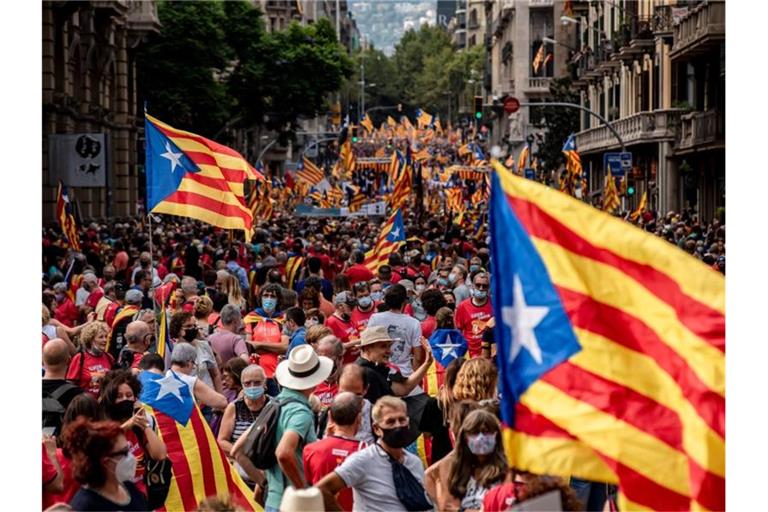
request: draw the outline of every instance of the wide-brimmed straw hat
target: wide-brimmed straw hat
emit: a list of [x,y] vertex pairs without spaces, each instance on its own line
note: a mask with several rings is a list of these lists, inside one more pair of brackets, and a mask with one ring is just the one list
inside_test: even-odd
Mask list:
[[290,351],[289,358],[279,363],[275,371],[275,375],[279,384],[284,387],[299,391],[313,388],[322,382],[331,374],[333,367],[333,361],[329,358],[322,356],[318,356],[310,345],[300,345]]

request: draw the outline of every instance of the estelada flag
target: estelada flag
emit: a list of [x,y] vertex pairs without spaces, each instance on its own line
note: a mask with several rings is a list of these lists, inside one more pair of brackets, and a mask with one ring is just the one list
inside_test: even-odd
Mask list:
[[725,291],[723,276],[668,242],[571,197],[533,181],[519,178],[495,161],[490,210],[491,258],[496,263],[493,283],[495,329],[506,452],[516,468],[542,474],[569,476],[620,485],[620,510],[723,510],[725,506]]
[[146,147],[147,207],[149,212],[169,214],[197,219],[218,227],[244,230],[246,241],[250,241],[252,222],[252,214],[245,201],[243,184],[246,179],[264,179],[262,175],[238,153],[232,149],[195,134],[174,128],[147,114],[145,120]]
[[168,496],[164,507],[157,509],[170,511],[197,510],[199,502],[212,495],[227,499],[245,510],[262,511],[261,507],[253,500],[253,492],[244,482],[225,455],[195,402],[186,383],[171,371],[164,375],[143,371],[139,376],[142,386],[141,401],[157,420],[158,434],[167,447],[168,457],[172,464],[172,478]]

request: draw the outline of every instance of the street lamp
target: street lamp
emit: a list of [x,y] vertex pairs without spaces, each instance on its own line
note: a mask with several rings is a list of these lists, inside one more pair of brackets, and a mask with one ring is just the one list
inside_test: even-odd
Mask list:
[[549,37],[543,37],[541,42],[557,45],[559,45],[569,49],[570,50],[575,52],[577,49],[571,46],[561,42]]

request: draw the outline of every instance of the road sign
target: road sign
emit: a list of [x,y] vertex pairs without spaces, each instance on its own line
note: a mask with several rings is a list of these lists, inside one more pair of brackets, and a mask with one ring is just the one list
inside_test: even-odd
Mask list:
[[632,152],[615,152],[613,153],[604,153],[604,169],[609,170],[613,176],[624,176],[627,172],[631,171],[632,165]]
[[531,168],[525,168],[524,173],[525,178],[528,179],[535,179],[535,170]]
[[507,97],[504,101],[504,110],[507,114],[511,114],[517,112],[520,106],[519,102],[516,98],[512,97]]

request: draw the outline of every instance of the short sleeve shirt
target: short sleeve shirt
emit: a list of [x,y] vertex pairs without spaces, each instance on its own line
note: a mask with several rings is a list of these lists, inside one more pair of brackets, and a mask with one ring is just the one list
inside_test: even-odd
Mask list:
[[[113,368],[114,361],[111,355],[105,352],[96,357],[88,351],[77,353],[71,360],[66,377],[70,381],[95,397],[98,397],[101,382],[106,374]],[[83,360],[81,366],[81,358],[85,358]]]
[[394,341],[391,346],[392,354],[390,358],[390,362],[398,367],[401,373],[405,376],[409,376],[413,371],[411,360],[412,348],[421,346],[421,326],[418,320],[403,313],[383,312],[372,315],[368,322],[368,327],[379,326],[386,326],[388,334]]
[[[281,405],[280,416],[277,423],[276,438],[281,439],[287,431],[293,431],[302,439],[297,447],[296,454],[300,474],[304,474],[302,453],[304,446],[317,440],[314,424],[314,419],[307,398],[300,392],[285,388],[275,397],[280,401],[289,398],[297,401]],[[288,478],[284,476],[278,464],[266,471],[268,486],[268,495],[265,506],[279,509],[285,485],[289,483]]]
[[457,306],[455,317],[455,325],[457,329],[461,330],[468,343],[468,350],[471,357],[476,357],[481,355],[482,341],[482,335],[487,326],[488,321],[493,317],[493,310],[490,299],[484,305],[479,307],[473,304],[472,299],[466,299]]

